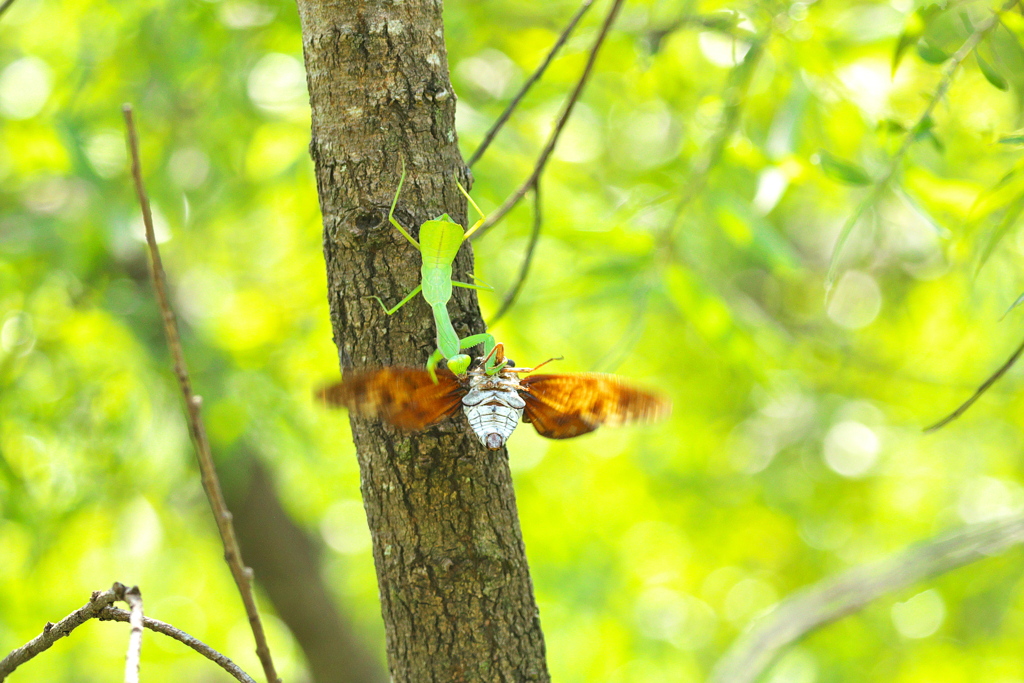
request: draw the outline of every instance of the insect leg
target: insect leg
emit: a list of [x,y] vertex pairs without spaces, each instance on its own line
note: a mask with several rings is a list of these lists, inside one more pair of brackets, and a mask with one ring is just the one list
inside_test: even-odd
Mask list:
[[388,219],[397,230],[411,243],[419,250],[420,244],[406,231],[394,217],[394,211],[404,182],[405,174],[405,165],[403,159],[402,166],[402,171],[399,184],[388,214]]
[[422,290],[422,285],[417,285],[411,292],[394,307],[390,309],[388,309],[379,296],[369,296],[363,298],[372,298],[377,300],[381,305],[387,315],[392,315],[418,294]]
[[456,179],[456,182],[460,190],[480,216],[480,218],[464,235],[463,240],[469,239],[474,232],[481,226],[486,219],[486,216],[462,185]]
[[452,285],[459,287],[472,289],[493,291],[493,287],[482,283],[480,284],[470,284],[452,280]]

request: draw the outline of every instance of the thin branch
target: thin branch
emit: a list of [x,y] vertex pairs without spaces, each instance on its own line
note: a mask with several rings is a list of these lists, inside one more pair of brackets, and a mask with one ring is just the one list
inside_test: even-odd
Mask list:
[[31,640],[23,646],[12,651],[0,661],[0,681],[2,681],[19,666],[48,649],[59,639],[66,636],[76,628],[90,619],[96,617],[101,610],[107,607],[117,600],[116,589],[119,584],[114,584],[114,588],[106,591],[94,591],[88,603],[70,614],[56,624],[50,622],[46,623],[41,634]]
[[963,530],[918,545],[880,562],[852,569],[793,594],[779,603],[741,636],[718,663],[709,678],[710,683],[754,683],[783,649],[816,629],[859,611],[875,600],[902,590],[919,582],[1002,552],[1024,542],[1024,516],[1016,516],[999,522],[973,525]]
[[152,274],[157,300],[162,313],[165,334],[174,363],[174,369],[184,399],[189,430],[196,450],[203,486],[210,503],[225,551],[225,557],[242,598],[256,643],[256,651],[269,683],[279,683],[252,590],[253,572],[243,563],[232,522],[232,516],[225,503],[214,464],[204,424],[200,414],[201,398],[193,393],[174,314],[169,302],[166,278],[155,236],[149,201],[143,184],[136,132],[130,105],[124,104],[123,109],[126,126],[128,148],[132,159],[132,173],[139,202],[141,207],[151,259]]
[[139,683],[139,676],[141,661],[141,651],[144,615],[142,597],[138,586],[134,586],[125,591],[122,599],[129,604],[131,610],[129,622],[131,627],[128,650],[126,656],[125,683]]
[[540,155],[532,173],[527,179],[496,211],[492,212],[471,239],[477,239],[497,223],[519,202],[529,189],[534,186],[543,171],[546,164],[568,119],[586,84],[602,45],[622,5],[625,0],[614,0],[588,56],[588,60],[574,89],[567,100],[565,107],[557,122],[553,131]]
[[[142,620],[143,627],[170,637],[182,643],[218,665],[242,683],[256,683],[250,676],[229,658],[185,632],[178,629],[164,622],[144,616]],[[108,606],[101,609],[96,616],[100,621],[107,621],[130,622],[131,614],[124,610]]]
[[487,132],[482,142],[466,164],[471,167],[483,155],[497,134],[510,117],[528,91],[543,74],[576,26],[582,17],[592,4],[594,0],[584,0],[539,67],[533,72],[513,99]]
[[14,0],[4,0],[0,6],[0,18],[7,11],[9,7],[13,4]]
[[949,415],[938,422],[928,427],[923,431],[926,433],[931,433],[943,427],[947,424],[961,416],[983,394],[1014,365],[1024,351],[1024,341],[1009,358],[1009,359],[976,390],[974,394]]
[[658,28],[653,28],[646,31],[647,40],[651,43],[651,51],[656,52],[666,37],[671,34],[682,29],[693,27],[723,33],[735,38],[742,37],[745,32],[736,30],[741,17],[736,11],[731,13],[699,14],[689,14],[681,16],[670,23]]
[[825,280],[826,293],[830,291],[835,281],[840,261],[840,256],[852,231],[866,210],[875,204],[899,169],[900,163],[926,124],[935,108],[946,94],[959,67],[986,35],[999,25],[1000,15],[1011,8],[1021,0],[1008,0],[971,34],[961,47],[950,59],[944,69],[938,86],[917,121],[906,133],[897,151],[890,160],[887,170],[880,179],[876,181],[871,190],[845,222],[840,232],[835,245]]
[[516,281],[507,293],[498,311],[487,324],[488,328],[495,324],[509,310],[516,300],[529,271],[542,226],[542,217],[540,187],[540,179],[538,178],[533,187],[534,197],[534,220],[529,243]]

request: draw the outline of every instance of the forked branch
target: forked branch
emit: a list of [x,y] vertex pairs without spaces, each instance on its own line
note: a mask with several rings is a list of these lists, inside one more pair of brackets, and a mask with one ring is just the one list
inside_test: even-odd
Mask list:
[[244,565],[232,522],[232,517],[224,499],[214,464],[204,424],[200,413],[201,398],[193,393],[181,343],[175,316],[169,302],[166,277],[155,236],[149,201],[143,184],[137,137],[130,104],[123,107],[133,178],[142,213],[151,260],[151,270],[158,303],[162,313],[164,329],[184,402],[189,429],[196,451],[203,486],[211,506],[224,548],[226,560],[242,598],[256,643],[256,651],[269,683],[279,683],[271,656],[262,622],[256,605],[252,587],[252,571]]
[[[141,616],[141,596],[136,586],[130,589],[119,583],[114,583],[111,589],[104,591],[95,591],[87,604],[73,612],[56,624],[47,622],[41,634],[0,660],[0,682],[18,667],[48,649],[58,640],[70,634],[74,629],[93,618],[103,621],[120,621],[132,624],[127,661],[127,667],[134,667],[134,676],[126,669],[126,681],[138,681],[138,654],[142,627],[167,635],[195,650],[221,667],[242,683],[255,683],[253,679],[227,657],[184,632],[163,622]],[[112,607],[112,603],[119,600],[127,602],[131,608],[131,612]]]

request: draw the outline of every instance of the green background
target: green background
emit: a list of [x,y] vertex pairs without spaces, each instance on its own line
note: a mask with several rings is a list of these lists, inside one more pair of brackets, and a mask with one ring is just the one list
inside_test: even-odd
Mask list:
[[[960,404],[1019,344],[1021,311],[999,318],[1024,290],[1017,219],[1024,201],[1021,125],[1024,84],[1024,18],[1014,9],[966,60],[925,126],[918,127],[893,185],[859,216],[828,299],[824,284],[838,233],[870,193],[938,87],[949,57],[992,13],[987,3],[836,2],[633,2],[628,1],[543,179],[544,222],[533,266],[518,302],[492,331],[521,365],[564,355],[558,371],[610,370],[670,395],[675,407],[669,420],[553,443],[520,426],[509,444],[522,525],[555,681],[700,681],[751,619],[797,588],[943,532],[1024,512],[1020,371],[1013,370],[963,418],[932,436],[920,430]],[[190,365],[226,486],[239,450],[255,450],[270,465],[292,516],[326,543],[325,567],[340,604],[383,660],[383,630],[348,418],[313,404],[312,389],[338,375],[331,338],[298,18],[292,2],[18,0],[0,20],[0,654],[15,648],[116,580],[141,586],[147,613],[196,635],[259,677],[249,630],[201,490],[148,279],[139,214],[127,172],[120,105],[134,103],[148,183]],[[889,596],[791,648],[766,681],[1024,681],[1024,555],[1018,549]],[[467,158],[517,88],[541,60],[576,6],[575,2],[447,2],[445,18],[461,145]],[[474,199],[493,209],[525,178],[585,60],[607,5],[598,2],[475,170]],[[122,668],[128,627],[91,622],[18,671],[11,680],[110,681]],[[485,318],[494,312],[517,274],[533,221],[528,199],[474,246]],[[143,652],[144,681],[221,680],[225,674],[177,643],[147,632]],[[270,615],[271,648],[285,681],[303,681],[304,661],[286,629]],[[764,48],[752,69],[734,68],[755,41]],[[723,124],[729,133],[720,155],[713,150]],[[696,192],[675,220],[681,196]]]

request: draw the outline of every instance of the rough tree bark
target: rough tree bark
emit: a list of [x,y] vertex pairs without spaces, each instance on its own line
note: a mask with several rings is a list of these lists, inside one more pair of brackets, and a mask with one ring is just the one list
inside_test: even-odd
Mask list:
[[[373,1],[341,0],[298,0],[312,113],[311,154],[315,164],[324,229],[324,248],[333,331],[342,367],[397,365],[421,366],[434,345],[435,332],[428,308],[419,296],[393,316],[385,316],[371,294],[393,303],[418,284],[420,257],[385,219],[404,159],[408,173],[396,214],[408,229],[446,212],[465,226],[466,204],[456,186],[456,175],[467,185],[468,175],[458,149],[454,127],[455,99],[449,79],[440,0]],[[351,420],[360,465],[363,497],[371,533],[386,633],[389,665],[394,681],[547,681],[544,645],[524,551],[506,452],[488,452],[470,435],[462,415],[436,428],[410,436],[373,420]],[[449,308],[459,337],[484,330],[475,295],[458,288]],[[455,261],[456,279],[466,280],[473,256],[467,243]]]

